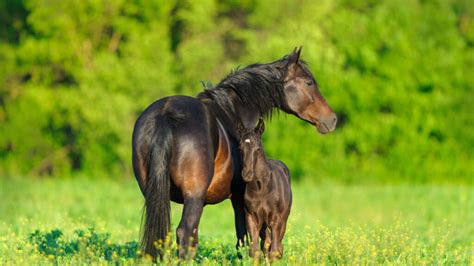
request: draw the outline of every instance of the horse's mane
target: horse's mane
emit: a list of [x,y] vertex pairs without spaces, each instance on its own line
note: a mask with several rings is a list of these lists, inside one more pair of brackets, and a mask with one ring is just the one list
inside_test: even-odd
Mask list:
[[228,93],[230,89],[237,94],[238,98],[242,105],[247,106],[252,109],[257,110],[262,117],[271,118],[273,108],[286,108],[286,102],[283,87],[283,76],[286,71],[286,67],[288,60],[288,55],[281,59],[271,63],[265,64],[253,64],[241,69],[238,68],[232,72],[214,87],[210,82],[203,83],[205,90],[198,95],[198,99],[209,98],[218,105],[221,110],[227,113],[228,118],[235,121],[237,119],[234,104]]

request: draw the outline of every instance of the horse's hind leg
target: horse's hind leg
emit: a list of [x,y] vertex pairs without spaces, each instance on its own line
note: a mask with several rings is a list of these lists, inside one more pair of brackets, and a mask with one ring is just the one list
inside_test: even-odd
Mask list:
[[189,250],[189,247],[196,247],[198,242],[197,235],[198,227],[199,223],[202,213],[204,204],[204,200],[201,198],[197,198],[189,197],[184,199],[184,204],[182,217],[178,227],[176,231],[177,241],[179,249],[179,255],[181,258],[185,258],[188,252],[192,252],[189,254],[191,258],[194,254],[194,250]]
[[241,246],[248,246],[247,233],[246,217],[244,206],[244,200],[243,196],[244,192],[243,190],[233,191],[231,198],[232,205],[234,211],[235,225],[237,240],[236,248],[239,248]]
[[[171,173],[173,182],[179,190],[183,201],[183,210],[181,219],[176,232],[179,254],[181,258],[192,258],[195,249],[189,250],[189,247],[195,247],[198,241],[197,236],[197,232],[208,190],[213,174],[214,165],[211,141],[207,139],[208,132],[200,126],[190,127],[194,129],[191,131],[182,129],[186,127],[181,127],[182,131],[178,131],[177,135],[184,137],[178,141],[175,141],[177,147],[173,154],[172,160]],[[195,238],[190,242],[191,237]]]

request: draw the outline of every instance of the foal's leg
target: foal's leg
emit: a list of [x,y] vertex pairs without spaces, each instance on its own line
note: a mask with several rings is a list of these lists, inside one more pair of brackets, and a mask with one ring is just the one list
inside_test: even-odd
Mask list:
[[259,234],[261,227],[257,220],[256,221],[255,217],[250,214],[247,214],[247,227],[249,231],[251,240],[251,243],[249,252],[249,256],[251,257],[255,257],[258,253],[259,248],[258,246],[259,238]]
[[267,225],[265,223],[260,230],[260,235],[261,243],[260,247],[265,257],[267,257],[269,249],[270,249],[271,241],[270,236],[272,235],[267,231],[269,230]]
[[281,258],[283,254],[283,250],[282,241],[285,233],[286,227],[286,221],[279,221],[275,223],[274,224],[271,229],[271,237],[270,258],[273,259],[279,259]]
[[[202,213],[204,204],[204,200],[201,198],[194,198],[190,197],[184,199],[184,204],[182,217],[180,222],[176,231],[177,240],[180,258],[185,258],[188,251],[189,247],[196,247],[198,241],[197,237],[197,233],[199,223]],[[190,238],[193,237],[191,244],[190,242]],[[195,254],[189,254],[192,256]]]

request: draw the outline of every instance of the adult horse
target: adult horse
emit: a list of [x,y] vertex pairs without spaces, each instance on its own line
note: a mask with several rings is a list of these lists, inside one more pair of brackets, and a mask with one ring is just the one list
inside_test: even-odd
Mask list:
[[245,185],[241,176],[242,167],[241,158],[238,148],[238,137],[235,126],[239,120],[247,127],[254,126],[260,117],[269,117],[275,108],[294,115],[316,127],[318,132],[324,134],[335,130],[337,117],[319,91],[318,85],[305,63],[299,60],[301,48],[279,60],[266,64],[255,64],[231,73],[215,87],[206,89],[195,98],[186,96],[173,96],[160,99],[153,103],[140,115],[134,127],[132,145],[134,173],[145,199],[145,219],[142,240],[142,247],[146,253],[156,257],[158,251],[154,245],[155,241],[165,238],[170,229],[170,200],[184,204],[181,220],[176,231],[179,254],[182,258],[189,248],[197,245],[198,237],[198,226],[204,205],[218,203],[230,197],[235,215],[235,225],[238,243],[244,243],[247,232],[245,222],[243,195]]

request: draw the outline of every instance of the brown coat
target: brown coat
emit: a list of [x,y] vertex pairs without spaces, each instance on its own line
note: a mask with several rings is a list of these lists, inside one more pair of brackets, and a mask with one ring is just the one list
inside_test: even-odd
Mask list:
[[259,236],[265,241],[261,243],[261,248],[266,256],[270,255],[271,258],[281,258],[283,250],[282,242],[285,232],[292,201],[292,196],[290,184],[290,177],[288,168],[283,162],[276,160],[267,160],[261,142],[261,134],[263,131],[263,121],[261,121],[254,132],[247,132],[242,135],[240,146],[244,165],[242,173],[243,178],[247,183],[244,198],[247,226],[251,239],[250,256],[255,256],[258,249],[258,240]]

